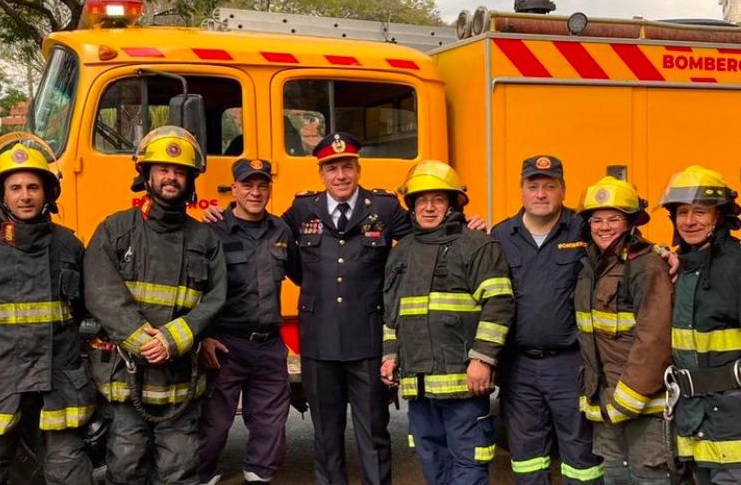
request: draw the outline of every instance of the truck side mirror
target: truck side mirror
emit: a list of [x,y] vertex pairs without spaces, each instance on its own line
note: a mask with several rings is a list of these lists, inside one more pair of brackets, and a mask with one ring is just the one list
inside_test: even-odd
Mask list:
[[187,130],[195,137],[199,144],[204,158],[204,170],[206,165],[207,142],[206,135],[206,123],[205,108],[203,98],[200,94],[178,94],[170,99],[169,104],[169,113],[168,124],[181,127]]

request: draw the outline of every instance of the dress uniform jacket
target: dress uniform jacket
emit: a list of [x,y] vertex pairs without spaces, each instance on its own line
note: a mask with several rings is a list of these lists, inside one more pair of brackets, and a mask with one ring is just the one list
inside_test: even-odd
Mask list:
[[[508,265],[500,245],[483,233],[467,229],[462,214],[455,212],[437,230],[425,231],[415,228],[414,233],[401,240],[391,253],[387,265],[384,295],[386,306],[384,337],[384,356],[397,355],[401,374],[401,392],[403,397],[462,398],[474,397],[467,387],[467,369],[469,358],[478,358],[494,366],[514,316],[514,303]],[[418,387],[418,377],[423,377],[424,393]]]
[[[142,402],[148,404],[173,404],[183,401],[187,395],[191,376],[191,351],[195,351],[200,335],[217,316],[225,301],[227,280],[225,263],[221,245],[209,228],[190,217],[182,210],[170,210],[147,200],[142,208],[129,209],[110,216],[96,230],[85,257],[86,299],[89,311],[99,320],[109,340],[134,357],[142,370]],[[110,401],[124,402],[130,398],[130,386],[124,361],[118,353],[102,343],[92,353],[94,375],[99,391]],[[168,341],[171,358],[164,365],[148,366],[139,356],[139,347],[151,338],[142,330],[148,326],[160,328]],[[198,382],[197,396],[204,392],[205,380],[202,375]]]
[[[729,229],[718,229],[710,245],[700,250],[682,249],[679,255],[681,266],[675,290],[676,294],[672,327],[672,345],[675,367],[692,371],[700,371],[736,363],[741,359],[741,246],[738,240],[730,236]],[[741,389],[737,389],[680,399],[677,405],[675,422],[678,435],[678,454],[682,460],[693,460],[703,467],[741,468]]]
[[580,274],[575,293],[575,304],[580,346],[585,365],[583,391],[580,397],[580,408],[591,421],[618,423],[641,415],[662,413],[664,406],[663,372],[671,362],[671,311],[673,288],[664,262],[651,248],[651,243],[636,237],[626,244],[619,242],[616,249],[601,254],[593,242],[588,247],[585,267]]
[[83,245],[68,229],[49,222],[26,224],[2,220],[0,246],[0,383],[0,435],[4,434],[16,425],[20,417],[21,393],[40,392],[44,398],[39,424],[41,430],[58,430],[81,427],[92,415],[95,398],[95,390],[87,368],[81,363],[79,326],[84,310],[82,298],[82,277]]
[[399,239],[411,231],[411,226],[407,214],[400,206],[394,193],[381,190],[366,190],[360,187],[357,202],[343,234],[337,231],[327,208],[327,196],[325,191],[298,195],[283,217],[290,228],[297,243],[301,262],[301,293],[299,299],[300,338],[302,356],[317,360],[349,361],[379,357],[381,353],[382,325],[382,292],[385,261],[394,239]]

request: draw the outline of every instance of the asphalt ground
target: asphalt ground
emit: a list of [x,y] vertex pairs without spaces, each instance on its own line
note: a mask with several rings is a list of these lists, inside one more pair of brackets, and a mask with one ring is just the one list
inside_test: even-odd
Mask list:
[[[314,483],[313,470],[313,431],[310,417],[307,412],[303,417],[295,409],[291,409],[287,425],[287,450],[284,464],[271,483],[275,485],[309,485]],[[407,427],[406,404],[402,401],[400,410],[391,409],[391,419],[389,427],[392,439],[392,469],[394,485],[420,485],[424,483],[417,459],[407,445]],[[248,434],[239,415],[232,426],[229,438],[221,459],[222,484],[235,485],[243,483],[241,465]],[[490,469],[490,483],[501,485],[513,484],[508,452],[501,446],[497,446],[495,458]],[[351,418],[348,414],[347,445],[347,456],[350,485],[361,485]],[[556,469],[558,460],[554,460],[554,475],[558,475]],[[552,483],[559,484],[560,480],[556,477]]]

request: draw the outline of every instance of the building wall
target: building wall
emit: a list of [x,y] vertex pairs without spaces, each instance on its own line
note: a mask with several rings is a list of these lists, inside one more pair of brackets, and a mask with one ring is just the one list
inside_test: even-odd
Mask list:
[[737,23],[741,23],[741,0],[719,0],[719,4],[723,7],[723,18],[730,22]]

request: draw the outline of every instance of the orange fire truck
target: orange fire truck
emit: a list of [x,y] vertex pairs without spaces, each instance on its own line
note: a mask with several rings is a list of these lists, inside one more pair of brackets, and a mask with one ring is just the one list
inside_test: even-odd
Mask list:
[[[134,172],[131,156],[138,141],[149,129],[169,123],[183,124],[197,135],[207,155],[208,169],[198,180],[198,201],[191,207],[194,214],[211,205],[224,206],[230,199],[230,165],[236,157],[271,160],[275,179],[270,211],[279,214],[288,207],[296,191],[321,188],[311,150],[322,135],[336,128],[353,133],[363,144],[364,186],[396,188],[414,163],[425,158],[451,161],[468,184],[472,210],[493,223],[518,210],[521,160],[536,153],[554,154],[565,161],[569,205],[576,205],[581,190],[608,172],[628,179],[655,205],[670,173],[696,162],[722,171],[732,185],[740,182],[734,134],[741,121],[741,29],[735,26],[588,18],[580,14],[564,17],[526,13],[494,13],[480,7],[473,16],[463,12],[457,24],[458,38],[448,29],[221,9],[201,28],[136,25],[142,11],[142,0],[88,0],[84,7],[85,29],[50,34],[42,45],[48,65],[29,113],[28,128],[53,146],[64,172],[59,222],[70,227],[86,242],[97,224],[110,213],[142,201],[128,189]],[[646,232],[654,241],[670,242],[670,225],[660,212]],[[296,322],[295,288],[289,287],[283,301],[289,330]],[[297,351],[295,333],[286,333],[290,346]]]

